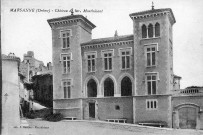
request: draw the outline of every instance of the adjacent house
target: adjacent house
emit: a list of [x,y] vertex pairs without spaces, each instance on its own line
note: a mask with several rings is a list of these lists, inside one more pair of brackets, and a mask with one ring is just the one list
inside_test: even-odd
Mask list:
[[3,133],[6,132],[7,128],[11,126],[19,126],[20,124],[20,107],[19,88],[19,79],[18,74],[19,70],[20,58],[16,57],[13,53],[8,54],[10,55],[6,55],[2,54],[2,117],[3,115],[2,119]]

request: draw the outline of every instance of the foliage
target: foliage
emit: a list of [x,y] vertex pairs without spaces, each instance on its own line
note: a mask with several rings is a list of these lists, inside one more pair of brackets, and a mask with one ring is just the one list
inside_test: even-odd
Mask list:
[[25,118],[26,117],[30,119],[38,118],[42,118],[46,115],[52,113],[52,109],[48,109],[47,108],[43,109],[35,111],[31,111],[25,114]]
[[44,115],[43,119],[49,121],[56,122],[62,120],[63,118],[62,114],[59,113],[51,114],[52,113]]
[[32,119],[36,118],[34,112],[29,112],[25,114],[25,118],[26,117],[30,119]]

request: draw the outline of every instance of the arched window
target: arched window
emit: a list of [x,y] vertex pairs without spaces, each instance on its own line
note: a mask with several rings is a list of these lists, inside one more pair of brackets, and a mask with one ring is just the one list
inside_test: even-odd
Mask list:
[[90,79],[87,84],[87,94],[88,92],[87,96],[90,97],[96,97],[97,95],[97,85],[94,79]]
[[104,94],[105,98],[107,96],[114,96],[114,84],[112,79],[108,78],[104,81]]
[[132,83],[129,77],[127,77],[127,76],[123,78],[121,82],[121,96],[131,96],[132,94]]
[[147,30],[146,25],[142,25],[142,38],[147,38]]
[[157,23],[155,25],[155,37],[159,37],[160,35],[160,25],[161,24]]
[[153,25],[151,24],[149,24],[148,29],[148,34],[149,38],[153,37]]

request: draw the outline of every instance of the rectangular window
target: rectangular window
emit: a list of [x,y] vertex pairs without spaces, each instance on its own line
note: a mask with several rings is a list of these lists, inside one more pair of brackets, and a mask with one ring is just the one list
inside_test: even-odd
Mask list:
[[70,67],[71,55],[69,54],[65,54],[61,55],[61,56],[63,67],[63,74],[71,73],[70,72]]
[[61,31],[60,35],[62,40],[62,48],[65,49],[69,48],[70,46],[70,41],[71,31],[69,30],[63,30],[65,31]]
[[147,67],[156,66],[156,47],[147,47],[146,50],[146,65]]
[[113,58],[113,51],[107,51],[103,52],[103,60],[104,70],[107,71],[111,71],[112,70],[112,66],[113,62],[112,64]]
[[157,99],[147,99],[146,102],[146,109],[149,110],[156,110],[158,107],[158,103]]
[[61,83],[63,83],[63,86],[64,98],[71,98],[71,79],[66,79],[68,80],[65,80]]
[[121,64],[122,69],[130,69],[131,65],[130,67],[131,61],[132,49],[130,48],[131,49],[128,48],[126,49],[120,49],[121,63]]
[[146,81],[147,87],[148,96],[149,95],[155,95],[156,94],[157,84],[157,75],[153,74],[151,75],[147,75],[146,78],[147,83]]
[[95,72],[96,70],[96,53],[89,53],[86,55],[87,59],[87,66],[88,72]]

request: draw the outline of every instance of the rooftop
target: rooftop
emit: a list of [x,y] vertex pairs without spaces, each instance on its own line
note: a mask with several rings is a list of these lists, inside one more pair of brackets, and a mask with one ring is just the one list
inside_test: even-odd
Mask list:
[[171,9],[169,8],[164,8],[160,9],[155,9],[147,10],[139,12],[132,13],[129,15],[130,17],[135,16],[143,15],[155,13],[166,12],[170,12],[171,13],[173,20],[174,18],[174,24],[176,21],[174,15]]
[[15,56],[15,54],[14,53],[10,53],[9,55],[2,54],[1,57],[2,55],[2,60],[12,60],[20,62],[20,58]]
[[92,39],[91,41],[87,42],[81,44],[81,46],[89,45],[103,43],[113,42],[122,41],[133,40],[133,34],[129,35],[117,36],[104,38]]
[[95,28],[96,26],[86,18],[82,15],[68,15],[70,16],[66,16],[57,18],[48,19],[47,21],[49,24],[52,23],[59,21],[62,21],[74,19],[79,19],[79,18],[83,20],[89,24],[92,28]]

